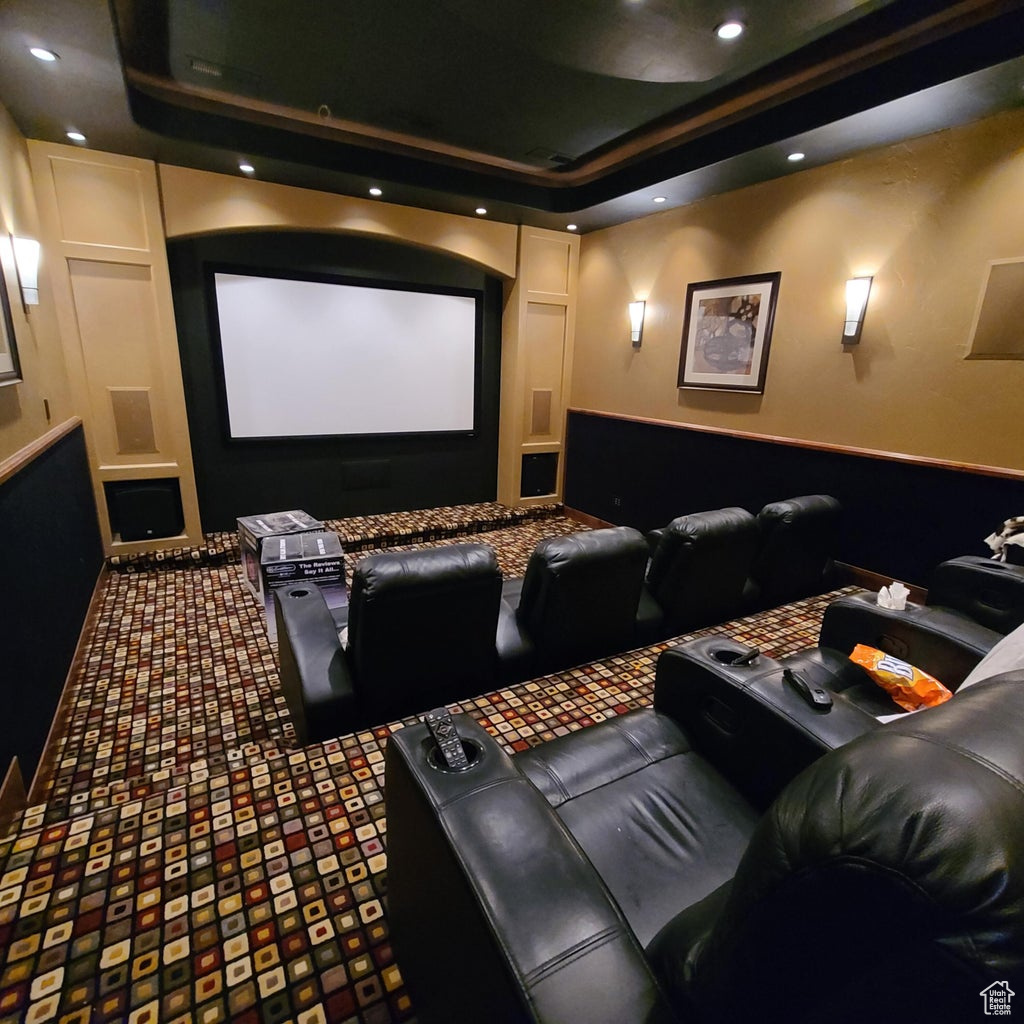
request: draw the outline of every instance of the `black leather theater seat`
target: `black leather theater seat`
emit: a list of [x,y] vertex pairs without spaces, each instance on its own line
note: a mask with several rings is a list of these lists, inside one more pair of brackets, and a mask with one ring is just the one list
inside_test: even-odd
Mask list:
[[[743,791],[756,797],[774,792],[794,763],[805,762],[880,726],[878,720],[906,714],[849,656],[858,643],[881,650],[933,675],[956,695],[965,679],[976,674],[983,659],[1002,642],[1011,640],[957,615],[911,605],[903,612],[877,606],[874,595],[858,594],[839,597],[826,608],[817,646],[776,660],[761,653],[745,664],[737,662],[750,649],[723,634],[705,637],[674,647],[659,659],[654,702],[677,718],[685,719],[705,747],[720,749],[742,778]],[[780,711],[800,727],[764,762],[753,762],[743,753],[750,736]],[[788,670],[825,695],[825,706],[815,705],[784,677]]]
[[961,556],[942,563],[933,572],[926,605],[948,612],[958,613],[992,630],[1005,635],[1024,623],[1024,567],[977,556]]
[[829,495],[807,495],[769,503],[757,515],[760,542],[746,588],[746,604],[751,610],[772,608],[805,597],[825,592],[835,587],[836,571],[833,557],[838,549],[843,506]]
[[498,636],[499,659],[505,681],[523,680],[636,647],[635,625],[647,558],[647,546],[641,533],[629,527],[613,527],[546,539],[538,543],[528,562],[524,578],[505,582]]
[[[707,742],[711,730],[670,714],[656,692],[654,709],[629,713],[511,758],[467,716],[456,716],[471,763],[463,772],[439,768],[425,725],[405,728],[390,738],[386,754],[390,924],[396,955],[422,1024],[542,1022],[546,1024],[737,1024],[863,1024],[866,1020],[955,1024],[981,1017],[980,991],[997,981],[1024,992],[1024,750],[1019,733],[1024,714],[1024,668],[980,682],[946,705],[870,731],[819,758],[813,746],[775,773],[774,753],[800,734],[813,712],[785,698],[735,745]],[[758,763],[775,776],[771,788],[751,799],[744,783]],[[690,702],[676,709],[703,717],[709,707]]]
[[769,503],[754,517],[743,508],[728,508],[680,516],[667,526],[646,534],[651,556],[638,617],[638,637],[644,642],[651,642],[828,591],[838,584],[834,555],[839,547],[842,505],[829,495],[807,495]]
[[493,549],[483,544],[462,544],[400,552],[387,552],[362,558],[353,570],[348,616],[348,647],[342,648],[337,627],[317,588],[305,584],[277,590],[278,640],[282,686],[300,743],[333,737],[369,725],[379,724],[492,689],[497,681],[495,643],[502,579]]
[[742,614],[745,608],[744,590],[760,543],[760,534],[756,518],[742,508],[734,507],[690,514],[676,518],[663,530],[658,532],[656,545],[650,560],[638,618],[638,637],[646,643],[724,621]]

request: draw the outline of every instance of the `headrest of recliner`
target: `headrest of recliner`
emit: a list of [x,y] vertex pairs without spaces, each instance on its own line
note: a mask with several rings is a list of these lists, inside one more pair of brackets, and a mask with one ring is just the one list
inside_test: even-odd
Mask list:
[[727,507],[719,509],[688,514],[675,518],[667,527],[666,533],[685,542],[695,543],[717,536],[728,537],[739,531],[748,531],[755,525],[755,518],[746,510],[739,507]]
[[620,559],[634,562],[646,560],[648,547],[641,533],[630,527],[620,526],[575,533],[543,540],[537,544],[533,556],[547,566],[550,571],[556,574],[568,568],[585,565],[592,562],[604,562]]
[[780,525],[787,525],[799,520],[820,517],[838,520],[842,512],[842,505],[837,499],[828,495],[819,494],[802,496],[776,501],[765,505],[758,514],[758,518],[764,528],[771,528]]
[[676,589],[675,575],[692,561],[700,559],[700,552],[706,551],[714,566],[714,574],[706,580],[690,581],[697,587],[719,585],[725,580],[738,580],[741,588],[755,554],[760,536],[756,518],[739,506],[688,514],[675,519],[666,527],[652,556],[647,578],[652,592],[659,600],[670,601],[669,593],[662,593],[663,588]]
[[458,544],[407,551],[388,551],[366,556],[359,560],[353,572],[352,585],[354,597],[358,591],[370,599],[397,590],[430,589],[434,588],[447,590],[461,582],[475,579],[501,577],[494,550],[486,544]]

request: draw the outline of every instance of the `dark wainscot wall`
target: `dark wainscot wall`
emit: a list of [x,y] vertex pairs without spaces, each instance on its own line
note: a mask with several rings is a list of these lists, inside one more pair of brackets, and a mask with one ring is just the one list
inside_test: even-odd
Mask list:
[[3,725],[0,729],[0,776],[6,772],[12,757],[17,756],[25,786],[30,785],[63,690],[102,564],[103,554],[82,429],[78,426],[0,485],[0,523],[4,546],[4,576],[0,599],[3,646],[0,679]]
[[837,558],[845,563],[926,587],[932,570],[940,561],[963,554],[990,554],[982,540],[1008,517],[1024,513],[1024,481],[908,462],[706,432],[572,411],[568,418],[565,504],[600,519],[645,530],[661,526],[680,514],[729,506],[742,506],[756,514],[767,502],[804,494],[828,493],[840,500],[845,509],[843,538]]
[[[494,500],[496,492],[502,286],[498,279],[457,259],[392,242],[326,233],[244,232],[176,241],[167,245],[200,510],[204,531],[234,529],[237,516],[297,508],[325,518]],[[482,348],[479,360],[477,428],[474,435],[339,437],[304,439],[231,441],[227,437],[221,379],[206,287],[207,265],[226,264],[239,271],[321,274],[425,286],[477,290],[483,294]]]

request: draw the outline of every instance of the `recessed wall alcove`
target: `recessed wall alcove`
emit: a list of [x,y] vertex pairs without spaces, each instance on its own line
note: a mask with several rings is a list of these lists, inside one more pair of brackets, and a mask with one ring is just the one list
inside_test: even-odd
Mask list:
[[[502,280],[463,260],[414,246],[356,235],[289,231],[243,231],[177,239],[167,245],[199,505],[204,531],[233,529],[237,516],[298,507],[323,518],[493,500],[496,495],[502,294]],[[244,440],[230,440],[227,429],[215,310],[210,281],[212,267],[228,265],[256,273],[315,275],[426,288],[473,290],[481,296],[482,319],[478,347],[475,428],[471,435],[394,435]],[[288,358],[288,338],[282,338],[281,358]],[[391,400],[385,390],[379,401]]]

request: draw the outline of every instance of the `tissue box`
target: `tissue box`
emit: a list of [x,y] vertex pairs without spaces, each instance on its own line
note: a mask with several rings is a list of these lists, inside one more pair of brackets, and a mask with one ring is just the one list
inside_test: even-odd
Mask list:
[[267,538],[313,531],[324,531],[324,523],[300,510],[293,510],[237,518],[238,539],[241,556],[242,579],[249,590],[259,600],[264,600],[265,590],[261,568],[261,548]]

